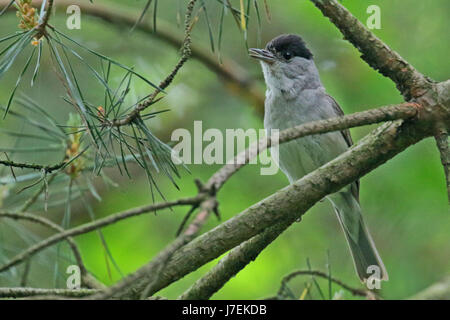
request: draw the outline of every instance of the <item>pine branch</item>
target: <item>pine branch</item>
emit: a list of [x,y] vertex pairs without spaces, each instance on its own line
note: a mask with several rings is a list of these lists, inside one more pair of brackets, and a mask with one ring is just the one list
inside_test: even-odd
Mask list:
[[[233,60],[223,57],[218,61],[217,57],[210,53],[208,49],[198,44],[191,44],[192,58],[197,60],[217,75],[228,85],[224,87],[232,94],[237,94],[241,97],[247,99],[255,109],[258,115],[263,116],[264,112],[264,95],[257,82],[246,70],[245,68]],[[100,3],[93,5],[80,2],[76,4],[80,7],[82,12],[86,15],[98,18],[120,30],[125,26],[131,29],[133,27],[149,36],[160,40],[168,44],[177,49],[181,47],[184,39],[178,36],[179,35],[171,31],[171,24],[158,18],[157,23],[159,27],[156,32],[150,22],[143,21],[136,25],[139,16],[129,14],[110,5],[104,5]],[[64,9],[57,12],[64,12],[67,7],[74,2],[70,0],[59,0],[53,5],[58,9]],[[9,0],[0,0],[0,7],[6,6]],[[33,4],[37,6],[41,4],[42,0],[34,0]],[[12,12],[12,8],[8,9]]]
[[177,299],[181,300],[206,300],[219,290],[240,271],[246,267],[250,262],[255,260],[259,254],[290,225],[282,223],[268,228],[261,233],[250,239],[244,242],[230,251],[227,256],[222,259],[205,275],[198,280]]
[[62,169],[66,164],[66,161],[61,162],[57,164],[51,165],[43,165],[28,163],[22,163],[6,160],[0,160],[0,165],[3,165],[9,167],[24,169],[31,169],[36,170],[43,171],[47,173],[51,173],[58,170]]
[[46,32],[46,28],[49,22],[53,7],[54,3],[54,0],[48,0],[48,3],[46,11],[41,23],[38,25],[36,29],[37,31],[35,38],[38,40],[44,36]]
[[182,44],[181,51],[181,56],[177,64],[169,74],[159,85],[157,89],[151,94],[149,98],[138,104],[135,109],[131,112],[124,118],[120,120],[116,120],[113,122],[113,126],[120,126],[127,125],[131,123],[141,115],[139,114],[148,107],[153,104],[158,95],[170,85],[179,71],[189,59],[192,53],[191,48],[191,37],[192,27],[191,23],[192,13],[197,0],[190,0],[187,6],[185,17],[185,37]]

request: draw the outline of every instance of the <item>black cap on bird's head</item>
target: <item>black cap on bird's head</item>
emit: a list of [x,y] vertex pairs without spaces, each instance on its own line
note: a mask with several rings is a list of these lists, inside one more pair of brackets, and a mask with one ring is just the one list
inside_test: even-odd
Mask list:
[[312,59],[313,55],[312,54],[301,37],[297,35],[291,34],[287,34],[285,35],[281,35],[275,38],[269,42],[266,46],[266,50],[267,50],[275,54],[279,54],[286,59],[294,57],[301,57],[307,59]]
[[272,40],[267,44],[265,49],[250,49],[250,56],[257,59],[264,61],[268,63],[272,63],[277,60],[281,60],[285,62],[289,61],[293,58],[298,57],[310,60],[314,57],[312,54],[301,37],[297,35],[289,34],[285,34],[277,37]]

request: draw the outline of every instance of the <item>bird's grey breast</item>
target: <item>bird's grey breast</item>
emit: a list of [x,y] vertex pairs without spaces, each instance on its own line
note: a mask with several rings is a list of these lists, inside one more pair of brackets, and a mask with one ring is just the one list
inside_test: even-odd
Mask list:
[[[333,106],[334,101],[327,95],[322,85],[311,88],[306,88],[297,91],[296,96],[292,98],[292,92],[287,93],[282,90],[274,89],[269,87],[266,93],[264,125],[266,129],[277,129],[281,130],[297,126],[304,123],[338,116],[336,110]],[[279,165],[281,169],[287,176],[291,182],[297,180],[306,174],[312,171],[331,160],[346,150],[348,146],[343,136],[340,132],[334,132],[320,135],[309,136],[302,138],[280,145],[279,150]]]

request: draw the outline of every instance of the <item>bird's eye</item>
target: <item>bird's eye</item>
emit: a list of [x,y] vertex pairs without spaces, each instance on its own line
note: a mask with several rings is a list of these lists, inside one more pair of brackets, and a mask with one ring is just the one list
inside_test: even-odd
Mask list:
[[292,57],[291,53],[289,52],[285,52],[283,55],[283,56],[286,60],[290,60]]

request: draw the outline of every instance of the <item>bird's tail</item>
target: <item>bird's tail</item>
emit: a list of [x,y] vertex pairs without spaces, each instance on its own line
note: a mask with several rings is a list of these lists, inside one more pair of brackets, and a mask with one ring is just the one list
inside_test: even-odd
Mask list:
[[373,241],[363,220],[359,203],[350,191],[342,191],[329,196],[328,199],[332,204],[336,213],[341,226],[344,232],[353,260],[356,271],[362,282],[364,282],[372,275],[379,271],[380,280],[388,280],[388,275],[385,267],[378,253]]

